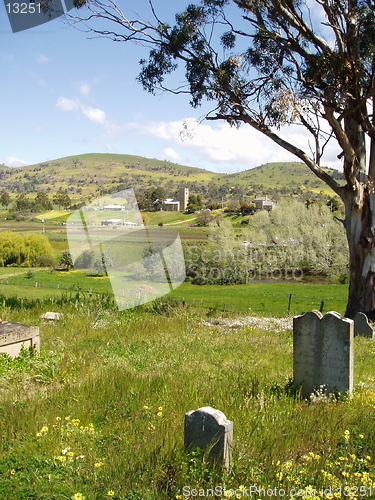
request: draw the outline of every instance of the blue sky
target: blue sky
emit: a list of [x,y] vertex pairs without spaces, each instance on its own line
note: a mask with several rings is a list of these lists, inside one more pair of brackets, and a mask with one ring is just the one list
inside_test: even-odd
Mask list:
[[[21,166],[84,153],[107,152],[138,155],[153,158],[164,159],[217,172],[238,172],[270,161],[294,161],[293,157],[247,126],[237,130],[224,123],[205,122],[198,124],[199,119],[209,108],[190,108],[188,96],[166,94],[155,96],[147,93],[136,80],[139,69],[138,60],[147,56],[147,49],[128,43],[116,43],[107,39],[88,39],[88,35],[57,19],[42,26],[13,34],[2,2],[0,8],[0,59],[2,71],[0,101],[2,119],[0,123],[0,162],[10,166]],[[183,9],[188,2],[181,0],[170,2],[154,0],[155,8],[162,18]],[[135,4],[138,13],[150,18],[147,0],[140,0]],[[299,130],[289,130],[289,138],[302,146],[304,138]],[[181,139],[184,121],[188,121],[192,134]],[[127,3],[134,10],[134,2],[120,0],[119,4],[127,13]]]

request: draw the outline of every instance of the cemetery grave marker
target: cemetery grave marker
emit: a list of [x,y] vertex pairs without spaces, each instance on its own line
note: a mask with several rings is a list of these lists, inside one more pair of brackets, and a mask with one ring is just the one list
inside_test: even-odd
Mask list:
[[198,447],[203,451],[208,452],[208,461],[213,464],[229,469],[231,464],[231,453],[233,437],[233,422],[228,420],[222,412],[211,407],[203,407],[185,414],[184,437],[185,450],[188,451]]
[[23,346],[25,348],[35,347],[38,352],[40,348],[39,328],[34,326],[29,326],[18,323],[13,323],[5,321],[0,321],[0,353],[4,353],[17,358]]
[[362,312],[358,312],[354,318],[354,336],[362,336],[364,337],[373,339],[373,336],[374,332],[372,326],[369,324],[367,316],[363,313]]
[[353,350],[354,324],[353,320],[343,317],[335,312],[329,312],[324,316],[318,311],[313,311],[293,318],[293,361],[294,381],[295,385],[302,385],[302,397],[307,398],[316,390],[323,386],[328,393],[337,392],[351,392],[353,388]]

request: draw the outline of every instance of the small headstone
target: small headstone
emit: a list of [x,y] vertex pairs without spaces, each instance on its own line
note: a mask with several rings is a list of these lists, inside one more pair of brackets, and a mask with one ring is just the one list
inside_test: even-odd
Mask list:
[[362,312],[358,312],[354,318],[354,336],[360,336],[373,339],[374,333],[372,326],[369,324],[367,316],[363,313]]
[[351,392],[353,388],[353,350],[354,324],[353,320],[343,317],[335,312],[329,312],[324,316],[318,311],[313,311],[293,318],[293,367],[295,384],[302,385],[302,397],[307,398],[316,390],[324,386],[326,393],[339,392]]
[[233,438],[233,422],[228,420],[222,412],[211,407],[203,407],[185,414],[184,439],[185,450],[188,451],[195,448],[199,448],[208,454],[208,461],[213,464],[229,469],[231,465],[231,454]]
[[62,313],[52,312],[47,312],[40,316],[40,318],[45,320],[46,321],[53,321],[60,320],[63,318],[63,314]]
[[34,347],[38,352],[40,348],[39,328],[34,326],[29,326],[17,323],[13,323],[5,321],[0,321],[0,353],[4,353],[16,358],[21,351],[22,347],[27,348]]

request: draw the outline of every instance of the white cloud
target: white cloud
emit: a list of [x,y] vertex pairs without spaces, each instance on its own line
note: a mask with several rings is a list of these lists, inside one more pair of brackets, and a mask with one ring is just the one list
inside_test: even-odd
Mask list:
[[164,156],[167,160],[175,162],[181,162],[182,160],[181,156],[173,149],[168,147],[169,148],[164,149]]
[[[292,161],[299,161],[296,157],[276,144],[270,139],[245,124],[238,129],[223,122],[213,124],[205,122],[200,124],[194,119],[188,119],[184,121],[133,123],[131,127],[135,133],[149,136],[168,143],[168,148],[164,150],[164,154],[169,151],[172,155],[172,159],[179,157],[179,162],[183,159],[189,164],[200,166],[215,170],[231,172],[248,169],[269,162]],[[303,150],[308,154],[310,153],[309,139],[300,127],[288,127],[281,131],[284,138]],[[329,146],[325,152],[324,166],[338,167],[337,152],[333,147]]]
[[89,85],[85,83],[81,83],[79,88],[79,92],[84,96],[87,97],[89,95],[90,91],[91,90]]
[[0,159],[0,162],[10,167],[20,167],[28,165],[28,162],[13,156],[7,156],[7,157]]
[[98,108],[93,108],[81,105],[81,110],[84,115],[91,121],[95,123],[102,124],[106,123],[106,116],[104,111]]
[[61,96],[58,100],[56,104],[57,108],[65,112],[70,112],[74,111],[77,112],[81,112],[85,116],[91,121],[98,124],[106,124],[106,116],[104,111],[98,108],[94,108],[84,105],[80,100],[76,99],[71,99]]
[[80,104],[78,101],[70,99],[63,97],[59,97],[57,102],[56,105],[61,111],[68,112],[79,110]]

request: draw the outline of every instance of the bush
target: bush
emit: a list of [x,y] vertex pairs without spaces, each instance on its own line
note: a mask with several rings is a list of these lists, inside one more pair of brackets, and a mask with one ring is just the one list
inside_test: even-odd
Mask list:
[[53,263],[54,255],[53,250],[51,245],[45,236],[36,234],[32,234],[24,236],[8,231],[1,232],[0,249],[0,267],[10,266],[37,267],[49,266]]

